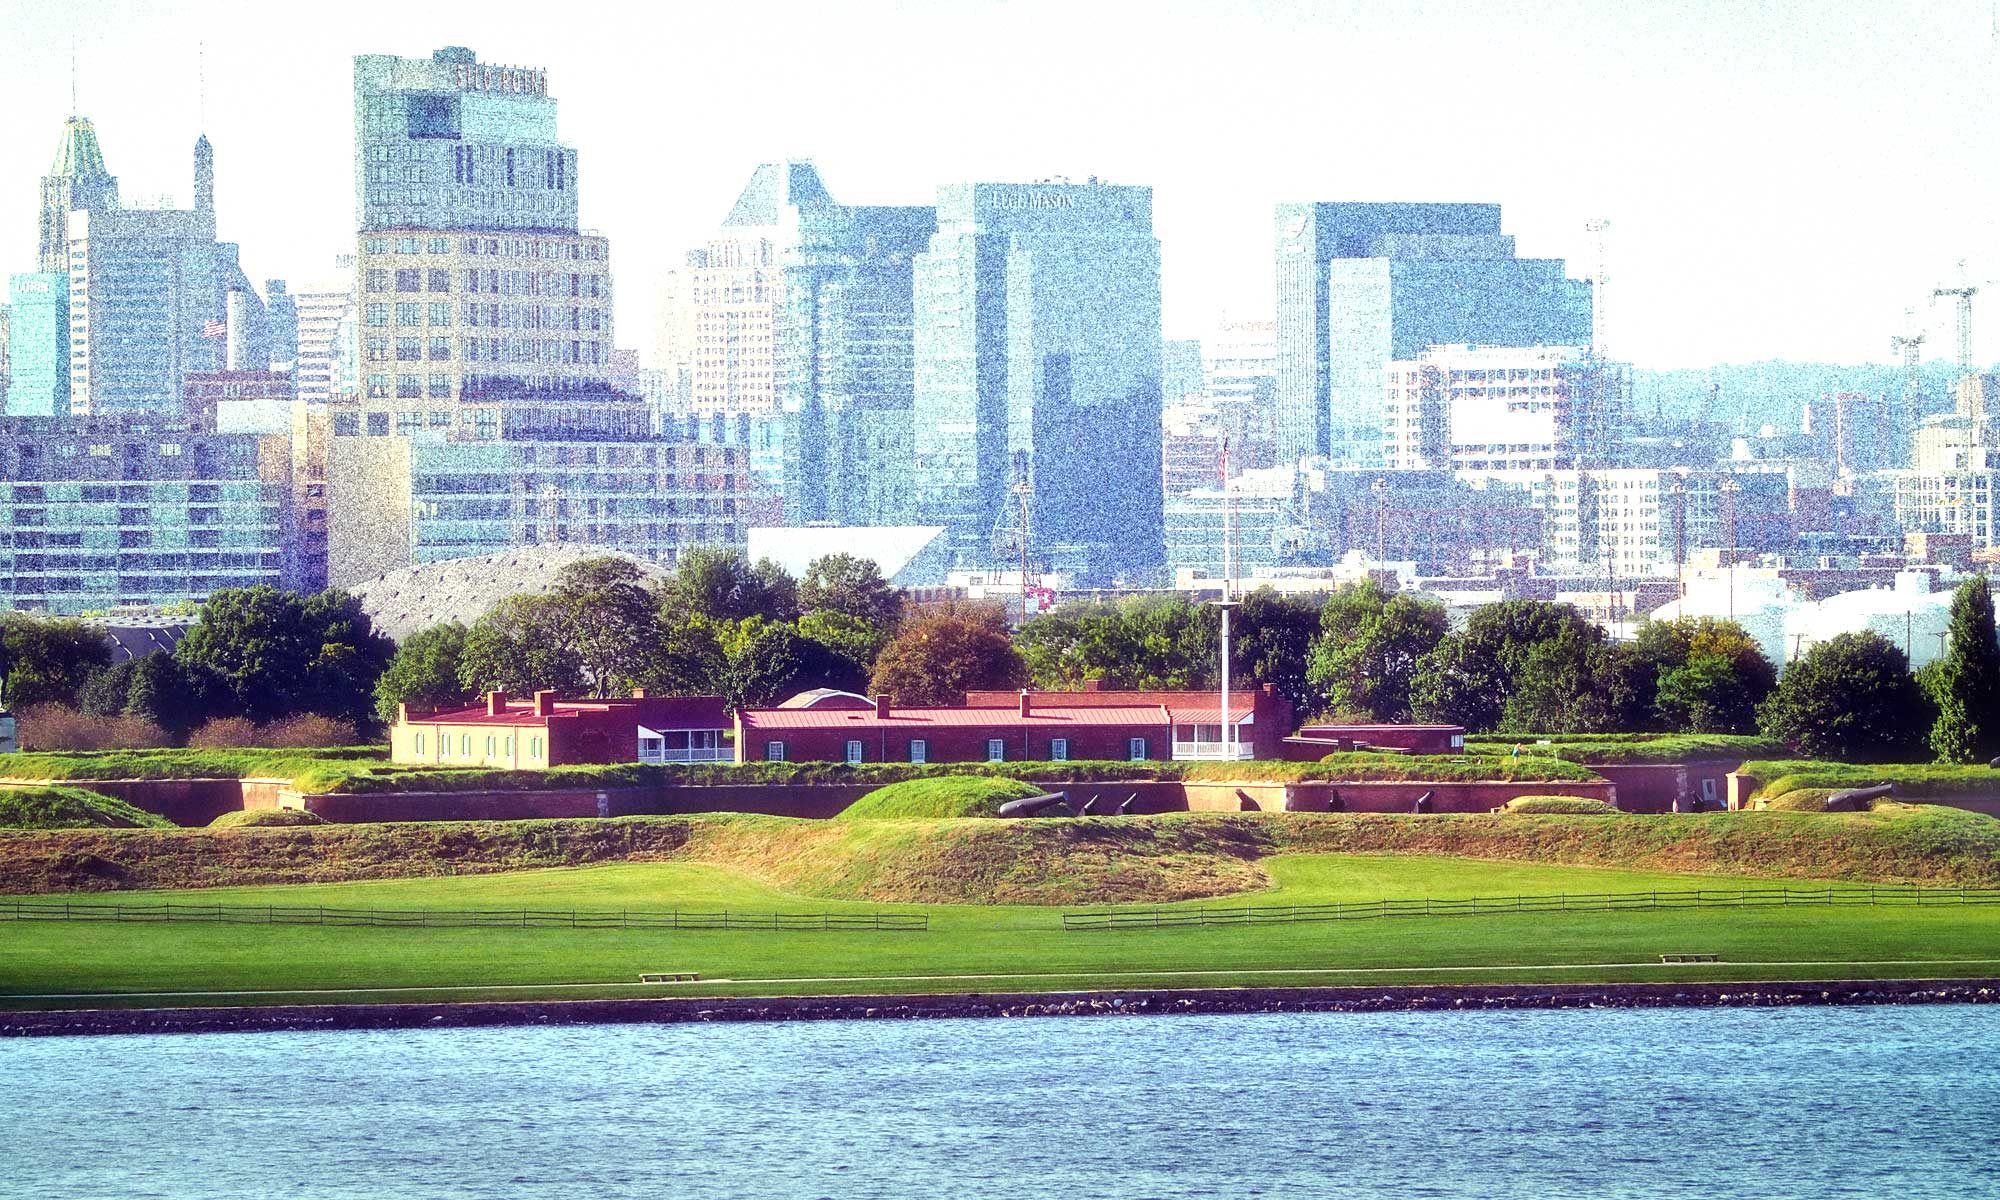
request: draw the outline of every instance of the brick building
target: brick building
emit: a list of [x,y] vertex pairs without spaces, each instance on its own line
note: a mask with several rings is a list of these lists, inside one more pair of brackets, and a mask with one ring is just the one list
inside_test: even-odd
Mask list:
[[391,759],[399,764],[532,769],[589,763],[723,761],[727,756],[723,738],[728,722],[725,702],[717,696],[650,697],[640,688],[631,697],[563,700],[552,691],[536,692],[531,700],[516,700],[499,691],[489,693],[480,704],[453,709],[413,712],[403,705],[391,736]]
[[737,761],[954,762],[1104,760],[1165,760],[1172,752],[1173,720],[1163,704],[1070,704],[1033,693],[1008,693],[1010,707],[893,707],[887,697],[877,697],[867,708],[840,701],[803,706],[737,710],[735,735]]
[[[1105,689],[1099,682],[1091,681],[1079,692],[1030,692],[1036,707],[1159,707],[1166,710],[1172,727],[1171,757],[1176,760],[1225,758],[1219,691],[1122,691]],[[1293,729],[1292,705],[1271,686],[1246,681],[1231,693],[1231,719],[1236,728],[1234,739],[1235,757],[1242,759],[1276,759],[1282,757],[1282,742]],[[966,707],[989,710],[1014,706],[1019,695],[1013,691],[968,691]]]

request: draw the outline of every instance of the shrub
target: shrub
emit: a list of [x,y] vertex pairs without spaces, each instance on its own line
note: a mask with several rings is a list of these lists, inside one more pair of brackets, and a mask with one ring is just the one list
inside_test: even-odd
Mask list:
[[99,828],[172,828],[172,822],[120,800],[84,789],[51,786],[45,787],[0,789],[0,827],[22,829]]
[[358,739],[358,731],[352,722],[310,713],[258,727],[257,746],[282,749],[339,747],[354,745]]
[[159,726],[140,716],[92,716],[60,704],[41,704],[27,707],[17,717],[17,735],[20,748],[25,751],[91,751],[111,749],[142,749],[164,747],[169,744],[169,737]]
[[1505,805],[1505,812],[1512,814],[1555,815],[1615,815],[1620,811],[1605,801],[1591,797],[1542,795],[1516,797]]
[[209,749],[247,748],[257,744],[258,727],[247,718],[238,716],[214,718],[200,726],[190,736],[188,744],[191,748]]
[[243,810],[225,813],[211,821],[209,827],[217,829],[289,827],[325,824],[325,818],[303,809],[281,808],[271,809]]
[[937,778],[909,780],[884,786],[866,794],[839,815],[841,819],[996,817],[1002,803],[1043,793],[1043,788],[1024,781],[966,775],[950,775]]

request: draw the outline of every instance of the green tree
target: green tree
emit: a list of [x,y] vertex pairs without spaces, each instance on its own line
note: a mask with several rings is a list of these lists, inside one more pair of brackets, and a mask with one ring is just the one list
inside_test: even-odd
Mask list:
[[963,703],[967,690],[1019,688],[1029,682],[1026,665],[1008,637],[1007,620],[998,606],[947,605],[917,610],[878,655],[871,686],[875,694],[889,694],[898,705],[953,705]]
[[755,616],[774,621],[788,621],[797,617],[797,585],[781,567],[767,558],[752,566],[740,550],[695,546],[682,552],[676,570],[663,587],[662,617],[669,622],[695,616],[721,621],[737,621]]
[[147,720],[165,730],[177,741],[184,741],[190,732],[208,720],[219,704],[213,685],[206,675],[188,671],[174,655],[162,652],[147,655],[137,660],[129,677],[124,713]]
[[200,618],[174,650],[176,662],[218,697],[222,711],[262,723],[310,712],[366,725],[372,718],[374,684],[394,653],[393,642],[376,632],[356,598],[335,590],[302,597],[262,585],[215,591],[202,606]]
[[1988,579],[1982,575],[1967,580],[1955,590],[1950,610],[1949,639],[1945,653],[1924,673],[1928,691],[1938,710],[1929,734],[1929,746],[1939,762],[1965,763],[1989,760],[2000,754],[2000,634],[1996,634],[1995,611]]
[[1736,622],[1712,618],[1682,617],[1674,620],[1643,622],[1635,640],[1637,653],[1653,668],[1644,704],[1652,710],[1651,726],[1671,732],[1740,734],[1755,732],[1755,709],[1776,684],[1776,671],[1758,643]]
[[[1568,653],[1575,654],[1579,646],[1602,641],[1603,634],[1572,605],[1530,600],[1508,600],[1482,606],[1472,613],[1462,633],[1445,636],[1418,663],[1410,684],[1411,711],[1418,720],[1461,724],[1476,733],[1499,728],[1511,696],[1525,677],[1528,656],[1538,644],[1570,635]],[[1549,707],[1536,697],[1515,709],[1517,720],[1542,719]]]
[[1420,662],[1445,636],[1447,624],[1443,605],[1384,590],[1373,578],[1343,587],[1326,600],[1320,611],[1320,634],[1314,642],[1307,668],[1308,679],[1325,700],[1328,710],[1344,714],[1364,714],[1377,722],[1405,722],[1411,719],[1411,687]]
[[811,562],[797,586],[797,605],[805,614],[830,613],[840,614],[882,629],[886,638],[900,619],[904,603],[903,593],[885,580],[874,561],[843,553],[820,557]]
[[376,718],[387,726],[397,720],[398,706],[407,702],[413,709],[434,710],[467,703],[472,694],[462,681],[461,669],[468,629],[454,620],[421,628],[402,642],[376,685]]
[[1321,627],[1321,605],[1312,597],[1283,595],[1266,586],[1244,595],[1232,619],[1231,653],[1233,681],[1245,686],[1269,684],[1291,703],[1294,713],[1301,717],[1319,712],[1325,705],[1325,695],[1309,677],[1309,660]]
[[894,628],[834,609],[819,608],[808,611],[795,623],[800,634],[825,647],[856,667],[864,678],[871,672],[877,656],[893,634]]
[[1116,604],[1098,603],[1065,606],[1029,620],[1017,635],[1020,652],[1037,687],[1054,690],[1074,689],[1093,679],[1117,689],[1201,689],[1215,685],[1219,664],[1219,617],[1215,607],[1177,596],[1132,598]]
[[632,681],[650,675],[648,660],[663,640],[658,603],[638,565],[628,558],[608,556],[574,562],[558,572],[550,594],[557,606],[554,617],[558,638],[574,653],[583,680],[593,696],[602,698],[632,686]]
[[1758,710],[1762,732],[1782,740],[1804,756],[1852,761],[1904,761],[1920,753],[1935,710],[1909,671],[1902,649],[1873,632],[1853,632],[1815,645],[1791,664]]
[[823,645],[801,634],[795,625],[754,616],[728,626],[720,641],[727,661],[720,691],[733,707],[764,707],[802,691],[818,688],[855,690],[865,685],[867,676],[860,668]]
[[499,601],[468,630],[460,657],[460,682],[469,693],[503,690],[521,695],[548,689],[568,695],[580,694],[584,685],[584,662],[565,636],[566,604],[554,595],[514,594]]
[[32,705],[51,703],[75,705],[85,684],[110,664],[110,649],[101,631],[76,619],[40,617],[18,612],[0,613],[0,707],[24,708]]

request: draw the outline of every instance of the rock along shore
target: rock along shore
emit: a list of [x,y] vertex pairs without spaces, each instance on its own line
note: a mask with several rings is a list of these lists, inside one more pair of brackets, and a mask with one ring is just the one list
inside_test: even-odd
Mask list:
[[0,1013],[0,1036],[23,1036],[486,1027],[490,1026],[883,1019],[1118,1016],[1324,1012],[1463,1011],[1552,1009],[2000,1003],[2000,979],[1627,984],[1200,989],[739,998],[703,998],[128,1009],[81,1009]]

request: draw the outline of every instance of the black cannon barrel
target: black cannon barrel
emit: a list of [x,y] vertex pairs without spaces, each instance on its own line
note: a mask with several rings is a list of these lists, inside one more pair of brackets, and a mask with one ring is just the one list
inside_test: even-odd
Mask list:
[[[1057,792],[1042,794],[1006,802],[999,808],[999,816],[1009,818],[1048,816],[1069,816],[1075,814],[1068,807],[1066,793]],[[1061,807],[1061,812],[1050,811]]]
[[1871,800],[1892,795],[1894,788],[1893,783],[1886,782],[1875,786],[1842,790],[1829,796],[1826,801],[1826,808],[1832,809],[1842,805],[1851,805],[1857,807]]

